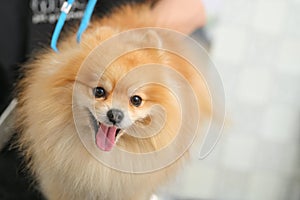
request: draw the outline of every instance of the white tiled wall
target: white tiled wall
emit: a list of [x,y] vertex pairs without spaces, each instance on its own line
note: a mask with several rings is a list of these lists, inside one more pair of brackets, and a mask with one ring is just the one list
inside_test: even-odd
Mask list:
[[253,19],[252,23],[253,27],[257,33],[264,33],[270,35],[279,35],[284,33],[284,29],[282,28],[286,20],[286,16],[288,13],[288,1],[280,0],[258,0],[252,14],[253,14]]
[[[218,5],[218,21],[212,32],[213,44],[211,55],[223,79],[227,98],[227,110],[233,125],[226,128],[222,138],[215,150],[207,159],[195,161],[191,166],[187,168],[170,192],[179,198],[184,199],[192,198],[199,199],[238,200],[300,200],[300,194],[300,46],[300,0],[211,0],[212,6]],[[211,1],[204,0],[207,4]]]

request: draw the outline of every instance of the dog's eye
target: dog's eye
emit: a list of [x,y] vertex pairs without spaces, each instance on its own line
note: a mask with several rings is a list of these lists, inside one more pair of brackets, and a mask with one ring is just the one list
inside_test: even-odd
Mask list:
[[97,87],[93,89],[93,93],[96,98],[105,98],[106,96],[106,92],[104,88],[100,87]]
[[142,98],[139,96],[135,95],[131,97],[130,100],[131,104],[137,107],[141,105],[142,101]]

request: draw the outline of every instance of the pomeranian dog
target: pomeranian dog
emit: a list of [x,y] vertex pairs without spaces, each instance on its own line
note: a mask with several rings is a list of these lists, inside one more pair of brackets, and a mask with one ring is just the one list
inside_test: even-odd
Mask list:
[[[18,143],[26,159],[29,168],[36,180],[39,188],[46,198],[52,200],[80,200],[84,199],[117,200],[147,200],[162,185],[172,178],[189,156],[189,145],[193,138],[194,130],[199,131],[198,111],[191,114],[183,109],[179,102],[193,110],[201,110],[201,116],[209,115],[210,111],[208,97],[208,92],[204,81],[197,71],[187,60],[172,52],[163,50],[166,44],[174,45],[178,42],[154,29],[129,33],[124,38],[106,46],[105,43],[120,33],[130,30],[156,26],[155,21],[151,20],[149,5],[125,5],[116,9],[104,18],[94,20],[84,34],[80,44],[76,43],[76,34],[72,30],[58,43],[59,54],[48,49],[41,52],[25,65],[25,75],[18,85],[21,89],[18,95],[18,125],[20,132]],[[126,52],[114,58],[115,52]],[[190,87],[182,85],[184,79]],[[156,48],[139,48],[149,45]],[[105,48],[101,48],[102,43]]]

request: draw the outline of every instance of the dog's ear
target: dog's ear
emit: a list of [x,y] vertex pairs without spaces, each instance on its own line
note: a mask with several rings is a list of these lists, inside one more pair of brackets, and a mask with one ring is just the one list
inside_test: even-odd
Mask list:
[[152,30],[146,30],[144,34],[142,36],[141,40],[142,40],[144,45],[147,46],[151,47],[162,48],[162,41],[159,35],[156,31]]

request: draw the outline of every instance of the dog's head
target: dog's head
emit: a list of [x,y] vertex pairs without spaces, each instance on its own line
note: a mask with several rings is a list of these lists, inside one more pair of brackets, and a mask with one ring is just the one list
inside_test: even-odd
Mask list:
[[[169,144],[176,136],[182,124],[182,111],[180,105],[181,101],[188,105],[190,100],[196,104],[191,107],[195,109],[202,105],[187,98],[194,98],[196,94],[190,94],[191,88],[201,92],[200,95],[204,103],[203,97],[206,96],[202,78],[197,75],[197,71],[185,60],[176,54],[163,50],[164,39],[158,34],[152,31],[147,31],[133,35],[126,35],[125,39],[120,40],[116,39],[114,44],[110,43],[108,47],[105,46],[106,41],[102,41],[98,47],[75,60],[80,61],[80,66],[76,71],[69,73],[75,83],[73,93],[73,115],[75,119],[75,124],[80,134],[84,133],[89,140],[93,139],[94,143],[100,150],[109,151],[116,145],[128,151],[137,152],[148,152],[161,149]],[[183,80],[188,82],[189,88],[182,84]],[[83,51],[84,49],[84,44],[89,44],[89,40],[83,41]],[[107,34],[107,38],[114,37]],[[183,126],[189,127],[188,123]],[[100,47],[103,43],[104,47]]]

